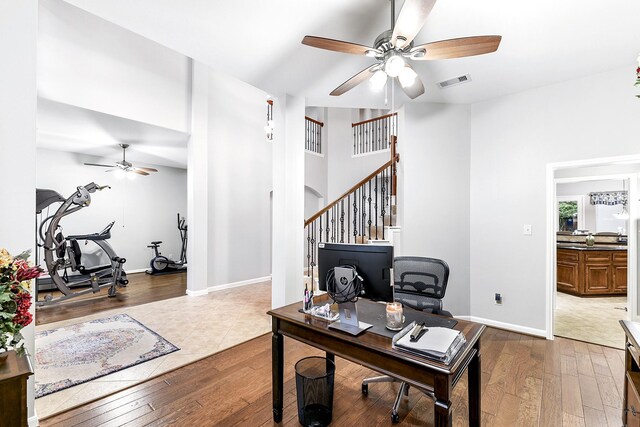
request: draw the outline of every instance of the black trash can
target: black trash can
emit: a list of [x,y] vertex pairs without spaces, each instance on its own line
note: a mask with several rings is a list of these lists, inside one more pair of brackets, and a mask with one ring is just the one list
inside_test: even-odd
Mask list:
[[295,364],[298,414],[300,424],[306,427],[311,427],[328,426],[332,419],[334,379],[335,366],[332,360],[321,357],[312,356],[302,359]]

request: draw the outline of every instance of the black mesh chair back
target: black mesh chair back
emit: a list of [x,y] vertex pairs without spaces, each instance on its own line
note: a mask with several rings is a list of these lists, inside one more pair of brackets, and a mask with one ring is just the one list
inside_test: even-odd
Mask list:
[[437,314],[442,310],[442,299],[445,295],[449,274],[448,264],[444,260],[422,257],[395,257],[394,262],[394,282],[395,300],[405,305],[418,310],[431,311]]

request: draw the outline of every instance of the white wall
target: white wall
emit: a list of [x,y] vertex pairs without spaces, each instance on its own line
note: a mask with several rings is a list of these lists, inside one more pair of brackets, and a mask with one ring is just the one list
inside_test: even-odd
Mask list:
[[272,162],[271,155],[272,145],[266,138],[264,132],[266,109],[266,94],[257,88],[216,71],[209,71],[208,126],[208,161],[209,174],[208,197],[208,235],[210,263],[208,285],[215,286],[268,276],[271,272],[270,258],[271,238],[270,194],[272,187]]
[[[640,101],[635,97],[637,90],[633,88],[635,64],[630,63],[628,67],[580,79],[535,89],[471,105],[471,312],[473,316],[524,326],[541,332],[545,327],[546,246],[546,165],[552,162],[636,154],[640,152],[636,137],[640,132]],[[494,292],[502,292],[503,303],[500,307],[493,303]],[[533,236],[523,236],[523,224],[532,224]]]
[[[33,248],[35,239],[33,220],[35,201],[36,159],[36,118],[37,114],[36,61],[37,29],[38,13],[36,0],[30,1],[8,1],[0,2],[0,52],[2,52],[3,64],[0,69],[0,147],[0,198],[2,205],[0,212],[0,247],[4,247],[14,254]],[[27,404],[29,409],[30,425],[35,425],[33,376],[30,377],[27,389]],[[34,323],[22,330],[29,353],[34,354]]]
[[190,65],[187,57],[60,0],[41,0],[39,9],[38,90],[40,96],[60,102],[185,132],[189,131],[190,85]]
[[470,289],[469,264],[469,169],[470,107],[461,105],[407,103],[399,114],[399,127],[402,137],[398,139],[398,150],[400,157],[398,168],[398,223],[402,229],[402,239],[401,254],[407,256],[423,256],[444,259],[450,266],[450,277],[443,304],[446,309],[456,315],[470,315],[469,297]]
[[[115,174],[104,172],[104,168],[85,166],[84,162],[98,162],[98,158],[85,155],[37,148],[37,161],[36,184],[38,188],[53,189],[66,198],[74,192],[77,186],[95,182],[100,185],[108,185],[112,188],[93,193],[90,206],[66,217],[61,222],[65,235],[96,233],[112,221],[116,222],[111,232],[112,236],[109,242],[119,256],[126,258],[125,271],[148,268],[154,252],[146,246],[152,241],[159,240],[163,242],[160,249],[163,255],[175,259],[179,259],[181,243],[177,223],[176,213],[187,216],[187,170],[162,166],[139,164],[130,159],[137,166],[155,167],[159,172],[146,176],[138,176],[133,180],[116,178]],[[51,205],[49,212],[53,214],[60,204]],[[81,249],[85,247],[81,241]],[[85,248],[91,250],[89,245]]]
[[327,122],[329,127],[326,133],[327,137],[328,160],[327,169],[327,197],[326,204],[332,202],[355,184],[389,160],[390,156],[388,151],[353,158],[353,132],[352,123],[357,122],[359,111],[345,108],[328,108]]

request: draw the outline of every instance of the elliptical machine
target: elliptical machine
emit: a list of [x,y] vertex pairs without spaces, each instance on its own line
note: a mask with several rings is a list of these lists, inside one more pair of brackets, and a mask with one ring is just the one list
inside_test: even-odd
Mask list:
[[167,274],[186,271],[187,257],[186,258],[187,244],[187,232],[188,228],[186,224],[186,217],[181,217],[179,213],[177,215],[177,227],[180,233],[181,241],[182,241],[180,259],[176,261],[163,256],[159,250],[160,245],[163,241],[153,241],[146,247],[154,249],[155,255],[150,263],[151,270],[147,270],[146,273],[153,275]]
[[[117,294],[117,287],[125,287],[128,283],[127,276],[123,269],[126,259],[117,256],[115,252],[107,240],[111,237],[110,231],[115,222],[109,223],[103,230],[98,233],[64,236],[59,222],[62,218],[89,206],[91,201],[90,193],[111,187],[97,185],[93,182],[85,186],[78,186],[77,191],[65,199],[58,193],[52,190],[36,189],[36,211],[39,215],[43,209],[56,202],[63,202],[54,214],[46,218],[41,222],[38,233],[41,240],[38,246],[43,248],[45,263],[51,280],[55,286],[63,295],[57,298],[47,295],[43,301],[39,301],[37,295],[38,286],[36,283],[36,305],[42,306],[60,302],[85,294],[98,292],[104,288],[108,288],[108,296],[113,297]],[[108,257],[109,263],[105,265],[89,266],[84,265],[82,259],[82,252],[78,242],[83,240],[86,244],[90,241],[94,242]],[[74,291],[70,287],[90,286],[92,288]],[[80,275],[68,275],[68,269]]]

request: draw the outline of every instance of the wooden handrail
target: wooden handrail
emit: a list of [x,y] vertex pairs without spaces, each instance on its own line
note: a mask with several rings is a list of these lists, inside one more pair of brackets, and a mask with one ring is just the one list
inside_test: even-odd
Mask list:
[[371,122],[378,120],[398,115],[396,114],[398,113],[392,113],[390,114],[389,114],[374,118],[363,121],[356,123],[352,123],[352,127],[353,127]]
[[305,116],[305,119],[314,123],[322,127],[324,126],[324,123],[314,119],[307,116]]
[[[331,203],[310,218],[305,221],[304,226],[307,226],[340,202],[344,198],[367,182],[373,178],[385,169],[392,166],[393,162],[391,159],[381,166],[376,170],[361,180],[356,184]],[[396,162],[398,158],[396,155]]]

